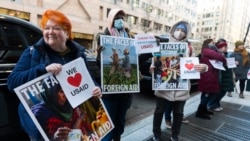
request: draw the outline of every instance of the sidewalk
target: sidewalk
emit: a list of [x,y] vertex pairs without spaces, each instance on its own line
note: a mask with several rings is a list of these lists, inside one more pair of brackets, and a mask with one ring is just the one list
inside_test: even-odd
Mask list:
[[[237,93],[232,93],[233,97],[225,96],[222,100],[222,105],[224,110],[220,112],[217,112],[213,115],[211,120],[205,120],[197,118],[194,116],[200,101],[200,94],[197,92],[187,101],[184,110],[184,117],[190,120],[190,124],[183,124],[182,127],[180,136],[182,136],[184,141],[188,140],[193,141],[197,139],[197,141],[206,140],[210,141],[212,140],[216,141],[221,140],[250,140],[250,122],[246,119],[250,119],[250,92],[244,92],[245,99],[240,99]],[[137,122],[128,124],[125,128],[124,134],[122,136],[122,141],[150,141],[153,136],[152,130],[153,112],[151,115]],[[162,126],[161,126],[163,133],[164,138],[168,141],[170,136],[170,130],[166,129],[165,122],[162,122]],[[203,137],[200,135],[206,136],[205,138],[201,138],[195,137],[195,135]],[[243,129],[233,126],[238,126],[238,124],[242,126],[239,127],[243,127]],[[221,130],[225,132],[222,133],[216,133]]]

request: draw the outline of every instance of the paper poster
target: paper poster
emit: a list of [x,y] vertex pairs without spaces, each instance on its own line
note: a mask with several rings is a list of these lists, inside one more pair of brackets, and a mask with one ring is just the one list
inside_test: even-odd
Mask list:
[[66,93],[63,91],[62,87],[57,79],[52,74],[48,73],[39,77],[20,86],[14,89],[15,92],[24,106],[26,110],[30,116],[43,137],[45,141],[54,140],[58,136],[58,132],[60,128],[65,127],[72,129],[72,130],[68,135],[67,141],[95,141],[100,140],[108,133],[114,128],[114,126],[101,99],[94,97],[89,98],[88,100],[82,103],[73,109],[69,102],[65,96]]
[[154,56],[152,61],[155,68],[154,69],[152,82],[152,86],[153,90],[188,90],[188,80],[185,79],[181,79],[180,74],[180,58],[185,57],[187,56],[188,46],[188,44],[184,42],[170,42],[166,43],[161,43],[160,46],[160,52],[152,54]]
[[213,60],[209,60],[209,61],[215,69],[224,70],[226,69],[223,67],[223,63],[220,61]]
[[231,58],[226,58],[227,62],[227,67],[230,68],[236,68],[235,58],[233,57],[229,57]]
[[138,58],[134,44],[134,39],[128,38],[117,37],[113,36],[109,36],[101,35],[101,46],[105,47],[102,51],[101,56],[101,82],[102,90],[103,94],[122,93],[138,93],[140,89],[139,88],[139,77]]
[[136,45],[135,45],[137,50],[137,54],[150,53],[155,52],[159,52],[160,49],[158,45],[157,47],[157,44],[156,39],[153,34],[136,34],[135,37]]
[[88,99],[92,96],[92,92],[95,87],[95,85],[88,71],[84,61],[83,58],[80,57],[80,58],[74,60],[64,65],[63,64],[62,70],[56,77],[57,79],[60,83],[63,89],[66,94],[66,96],[73,108],[74,108]]
[[195,65],[199,64],[199,60],[198,57],[183,57],[181,58],[180,59],[180,69],[181,73],[180,75],[181,79],[200,79],[200,72],[199,72],[194,69],[194,65]]

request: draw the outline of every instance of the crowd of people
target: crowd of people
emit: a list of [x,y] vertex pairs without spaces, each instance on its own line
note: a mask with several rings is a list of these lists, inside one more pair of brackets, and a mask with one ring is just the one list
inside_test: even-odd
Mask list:
[[[238,81],[240,90],[239,97],[244,99],[244,90],[250,90],[250,81],[247,81],[247,73],[250,67],[249,54],[244,46],[244,42],[240,41],[236,41],[234,51],[230,54],[227,52],[228,44],[225,39],[220,39],[216,42],[212,39],[207,39],[203,42],[200,54],[197,56],[200,60],[200,64],[195,64],[194,68],[200,75],[198,89],[201,93],[200,102],[196,112],[196,118],[210,119],[214,112],[218,112],[224,110],[220,103],[223,97],[228,93],[228,96],[232,96],[236,82]],[[86,61],[86,57],[84,54],[84,47],[73,41],[71,30],[72,26],[68,18],[61,12],[54,10],[48,10],[43,13],[41,25],[43,32],[43,37],[37,43],[33,45],[33,51],[36,56],[30,55],[30,48],[27,48],[22,55],[13,71],[8,78],[8,86],[11,91],[16,87],[44,74],[48,72],[57,75],[62,69],[62,65],[81,56]],[[156,104],[152,122],[153,126],[154,141],[166,140],[161,138],[161,125],[165,112],[165,118],[166,126],[171,129],[171,141],[178,141],[182,123],[188,123],[188,121],[183,119],[185,102],[190,98],[190,83],[188,83],[189,90],[155,90]],[[100,87],[100,82],[95,82],[96,86],[93,90],[93,96],[101,97],[114,125],[114,129],[105,136],[101,141],[120,141],[125,127],[125,119],[127,111],[130,107],[132,102],[132,93],[127,93],[117,94],[115,93],[102,95]],[[124,24],[126,12],[120,9],[111,9],[108,15],[108,24],[103,34],[110,36],[128,38],[133,38]],[[170,35],[169,42],[188,43],[188,56],[192,56],[192,47],[188,40],[189,35],[191,32],[191,25],[185,21],[180,21],[173,25],[170,31]],[[32,140],[41,140],[41,136],[38,131],[33,122],[25,110],[22,104],[19,105],[19,114],[21,121],[22,127]],[[165,66],[177,65],[174,70],[180,70],[179,63],[175,62],[169,58],[162,59],[158,56],[149,69],[151,73],[154,72],[154,76],[159,84],[162,82],[162,71]],[[65,126],[59,125],[57,129],[50,130],[49,134],[51,139],[56,140],[66,140],[71,129],[78,125],[62,124]],[[125,58],[123,65],[123,71],[128,80],[131,76],[131,67],[128,49],[123,51]],[[113,60],[109,75],[113,74],[117,71],[119,66],[118,62],[119,60],[116,47],[113,47],[110,55]],[[225,70],[220,70],[213,67],[210,60],[214,60],[222,62]],[[140,63],[154,56],[150,53],[139,55],[139,63]],[[227,61],[228,57],[235,58],[236,68],[228,68]],[[101,53],[104,47],[99,46],[96,62],[100,67],[101,60]],[[37,116],[44,124],[44,128],[48,128],[44,118],[40,117],[38,112]],[[57,118],[66,116],[62,113],[52,115]],[[48,108],[47,111],[55,110],[50,108],[43,103],[39,105]],[[58,93],[50,93],[50,97],[55,97]],[[72,116],[67,116],[66,122],[71,120]],[[75,115],[74,120],[83,120]],[[70,115],[74,115],[74,111],[70,111]],[[62,90],[58,88],[58,91]],[[48,102],[50,104],[54,103]]]

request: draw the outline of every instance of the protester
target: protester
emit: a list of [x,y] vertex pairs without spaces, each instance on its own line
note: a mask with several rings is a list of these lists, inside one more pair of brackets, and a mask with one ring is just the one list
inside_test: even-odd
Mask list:
[[[161,140],[161,126],[163,115],[167,104],[171,103],[173,107],[173,122],[171,130],[172,134],[171,135],[171,140],[174,141],[178,141],[179,139],[179,135],[182,122],[183,118],[183,111],[186,100],[190,97],[189,95],[189,91],[191,86],[189,82],[189,90],[159,90],[155,91],[156,99],[156,107],[154,112],[153,123],[153,130],[154,136],[153,140],[157,141]],[[188,23],[184,21],[180,21],[174,25],[173,26],[170,31],[171,37],[170,36],[170,41],[175,42],[187,42],[187,40],[188,36],[191,31],[191,27],[190,27],[189,23]],[[194,66],[195,70],[199,72],[201,72],[205,71],[207,66],[204,64],[199,64]],[[189,51],[189,56],[191,56],[192,49],[190,45],[188,49]],[[150,71],[152,72],[154,68],[154,66],[150,66]],[[175,95],[175,99],[173,99],[172,95]]]
[[[41,25],[43,32],[43,37],[36,43],[32,47],[28,47],[23,53],[12,72],[8,78],[8,86],[9,90],[13,91],[13,89],[44,74],[49,73],[56,75],[62,70],[62,65],[67,63],[81,56],[86,62],[86,58],[84,54],[85,48],[73,41],[72,42],[73,37],[71,32],[72,26],[70,20],[62,13],[58,11],[54,10],[46,10],[42,16]],[[31,140],[41,140],[41,136],[35,125],[22,104],[20,104],[18,110],[20,118],[21,125],[25,131],[29,136]],[[101,96],[101,90],[99,87],[95,87],[92,93],[94,97],[95,96]]]
[[196,115],[196,117],[206,119],[211,119],[210,115],[214,114],[213,113],[213,112],[208,111],[207,106],[210,99],[215,97],[219,94],[220,90],[219,81],[219,70],[213,67],[210,61],[213,60],[219,61],[223,63],[224,64],[226,64],[226,60],[224,56],[221,52],[219,52],[217,48],[214,44],[213,39],[207,39],[203,42],[202,46],[200,58],[200,63],[203,63],[208,65],[208,71],[201,74],[200,78],[198,82],[198,89],[202,94],[201,93],[200,103],[197,110]]
[[[223,110],[223,108],[220,103],[221,99],[224,97],[228,90],[230,92],[234,90],[233,74],[232,69],[228,68],[226,64],[224,67],[225,68],[225,72],[224,70],[220,70],[219,75],[220,92],[216,96],[209,100],[208,105],[208,109],[218,112]],[[227,43],[225,39],[219,39],[215,44],[219,51],[220,52],[222,52],[226,58],[230,58],[229,57],[227,50]]]
[[239,85],[240,91],[239,96],[240,98],[244,98],[244,93],[243,93],[245,89],[245,83],[247,79],[247,73],[250,67],[250,60],[249,58],[250,56],[248,52],[245,48],[244,46],[244,42],[240,41],[236,41],[235,44],[234,52],[229,56],[235,58],[236,65],[237,67],[233,69],[233,70],[235,74],[235,79],[239,81]]
[[[103,141],[111,141],[111,140],[115,141],[119,141],[121,140],[121,136],[124,131],[125,125],[125,119],[127,111],[130,107],[132,102],[132,94],[128,93],[121,93],[117,94],[111,93],[113,94],[104,94],[102,98],[105,106],[114,124],[114,129],[105,136],[102,140]],[[113,9],[109,12],[108,17],[108,27],[105,29],[104,34],[105,35],[115,36],[118,37],[131,38],[130,34],[125,31],[130,31],[127,29],[125,29],[124,25],[125,13],[123,10],[119,9]],[[97,62],[100,67],[101,60],[100,55],[100,54],[103,48],[104,47],[99,47],[98,50]]]

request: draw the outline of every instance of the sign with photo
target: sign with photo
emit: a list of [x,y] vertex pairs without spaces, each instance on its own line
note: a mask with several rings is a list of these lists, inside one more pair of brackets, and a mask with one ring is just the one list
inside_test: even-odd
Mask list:
[[68,128],[72,130],[68,135],[68,141],[74,141],[91,140],[95,141],[100,140],[114,128],[114,126],[104,105],[101,99],[94,97],[92,97],[78,105],[77,107],[73,108],[66,97],[66,94],[63,90],[62,86],[56,78],[56,77],[49,73],[39,77],[20,86],[14,89],[15,92],[39,131],[44,139],[45,140],[56,140],[62,128]]
[[153,73],[152,86],[153,90],[188,90],[188,85],[189,81],[186,79],[181,79],[180,74],[180,58],[185,57],[187,57],[188,51],[188,44],[184,42],[169,42],[167,43],[161,43],[160,46],[160,52],[157,52],[153,54],[153,59],[152,61],[155,68],[154,69]]
[[134,39],[111,36],[101,35],[100,40],[101,38],[100,43],[103,48],[101,55],[101,82],[102,90],[103,94],[122,93],[138,93],[140,89],[139,88],[139,75],[138,60],[138,56],[136,53],[136,49],[134,43]]

